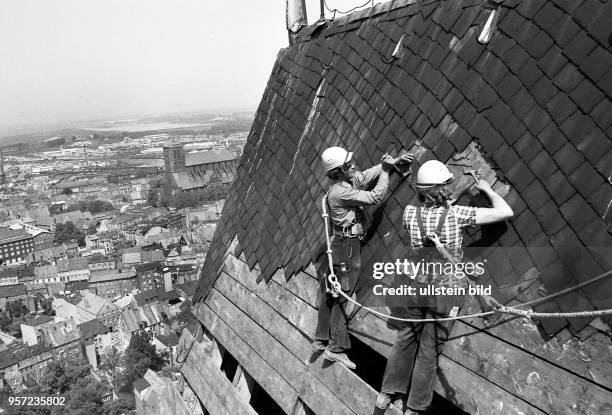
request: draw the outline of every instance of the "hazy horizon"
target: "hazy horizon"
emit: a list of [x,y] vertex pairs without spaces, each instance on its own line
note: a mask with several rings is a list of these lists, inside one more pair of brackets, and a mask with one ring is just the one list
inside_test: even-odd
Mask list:
[[[0,136],[15,135],[19,129],[76,123],[82,121],[191,112],[202,113],[232,109],[249,111],[257,108],[279,50],[289,45],[285,25],[285,1],[252,2],[241,0],[228,4],[204,0],[59,0],[51,2],[44,0],[3,0],[0,4],[0,85]],[[319,0],[306,0],[310,24],[319,17]],[[332,0],[327,3],[332,7],[347,9],[356,5],[356,0]]]

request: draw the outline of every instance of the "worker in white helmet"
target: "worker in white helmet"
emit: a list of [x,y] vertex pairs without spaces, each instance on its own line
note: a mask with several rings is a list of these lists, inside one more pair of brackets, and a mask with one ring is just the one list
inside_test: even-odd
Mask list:
[[[417,260],[422,252],[426,256],[433,252],[443,259],[436,248],[427,248],[433,233],[449,254],[446,260],[461,262],[463,258],[462,243],[462,228],[472,225],[480,225],[503,221],[513,216],[513,211],[503,198],[491,189],[490,185],[484,180],[478,180],[474,187],[487,196],[493,206],[486,208],[451,205],[453,175],[444,164],[436,160],[431,160],[424,163],[418,171],[416,185],[420,202],[419,206],[407,205],[403,215],[403,227],[410,233],[411,249]],[[386,408],[394,396],[400,406],[408,392],[405,414],[424,414],[431,404],[436,371],[439,340],[444,338],[448,333],[450,324],[430,323],[407,323],[398,330],[397,338],[388,358],[382,386],[375,405],[382,409]],[[425,298],[425,302],[410,304],[406,309],[408,318],[419,319],[426,318],[447,317],[450,307],[442,296],[437,298]],[[492,307],[497,303],[490,297],[481,295],[479,302],[486,307]],[[452,275],[455,284],[460,281],[467,285],[465,278],[458,279]]]
[[[381,163],[362,172],[357,171],[352,158],[353,153],[339,147],[332,147],[325,150],[322,155],[322,162],[327,175],[332,181],[327,197],[331,222],[333,260],[335,273],[344,291],[351,294],[355,288],[361,265],[361,241],[365,235],[364,220],[362,211],[364,206],[379,204],[383,201],[388,187],[389,173],[394,166],[412,162],[412,155],[408,154],[396,159],[387,154],[383,155]],[[345,353],[351,346],[347,331],[347,317],[344,309],[346,300],[334,297],[328,293],[325,278],[321,278],[321,299],[319,304],[318,323],[313,344],[313,351],[324,351],[324,359],[339,362],[349,368],[354,369],[355,365]],[[365,190],[376,178],[377,182],[372,190]]]

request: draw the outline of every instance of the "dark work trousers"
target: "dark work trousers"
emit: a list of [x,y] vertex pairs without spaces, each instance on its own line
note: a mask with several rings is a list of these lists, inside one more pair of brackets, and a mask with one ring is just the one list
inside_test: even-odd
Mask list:
[[[326,292],[326,284],[325,279],[329,274],[328,272],[320,273],[320,296],[318,314],[318,322],[315,336],[315,340],[328,341],[328,350],[337,353],[350,349],[351,345],[347,330],[348,318],[346,311],[347,300],[342,297],[335,298],[330,294]],[[331,243],[334,268],[334,272],[342,286],[342,290],[350,296],[355,289],[361,268],[361,241],[357,238],[350,238],[334,236]]]
[[[388,394],[400,393],[404,394],[408,393],[407,406],[414,410],[425,410],[430,406],[433,396],[433,391],[437,365],[437,359],[442,341],[447,338],[452,322],[444,322],[440,323],[404,323],[398,331],[397,338],[388,358],[383,380],[381,391]],[[437,312],[437,308],[421,307],[406,308],[407,312],[406,318],[432,318],[444,316]]]

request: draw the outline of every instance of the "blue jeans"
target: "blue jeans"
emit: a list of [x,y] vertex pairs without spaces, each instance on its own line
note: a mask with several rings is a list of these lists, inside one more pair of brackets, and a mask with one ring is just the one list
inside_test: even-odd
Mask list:
[[[319,273],[320,291],[317,327],[314,339],[328,342],[328,350],[337,353],[351,349],[351,344],[347,329],[348,321],[348,316],[346,312],[346,306],[347,300],[342,297],[334,297],[326,291],[326,279],[329,274],[329,267],[325,264]],[[332,241],[334,272],[342,286],[342,290],[349,295],[353,293],[359,276],[361,265],[361,241],[356,238],[336,237]]]
[[[437,357],[440,351],[440,344],[448,335],[450,324],[446,323],[405,323],[398,331],[397,338],[388,358],[383,380],[381,391],[388,394],[400,393],[404,394],[408,393],[407,406],[414,410],[426,410],[431,404],[433,397],[433,391],[437,365]],[[415,307],[406,309],[407,313],[406,318],[429,318],[441,316],[434,308]]]

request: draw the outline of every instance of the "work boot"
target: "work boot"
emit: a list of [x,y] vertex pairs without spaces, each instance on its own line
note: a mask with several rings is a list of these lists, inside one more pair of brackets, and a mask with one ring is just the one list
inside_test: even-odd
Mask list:
[[388,394],[381,391],[378,395],[376,401],[375,406],[380,409],[384,410],[388,407],[391,401],[391,396]]
[[338,362],[342,364],[346,367],[350,369],[355,369],[356,367],[355,363],[350,360],[346,354],[342,352],[338,353],[332,352],[328,349],[326,349],[323,355],[326,360],[334,362]]
[[315,353],[322,352],[326,350],[326,343],[322,340],[315,339],[312,343],[311,346],[312,352]]

